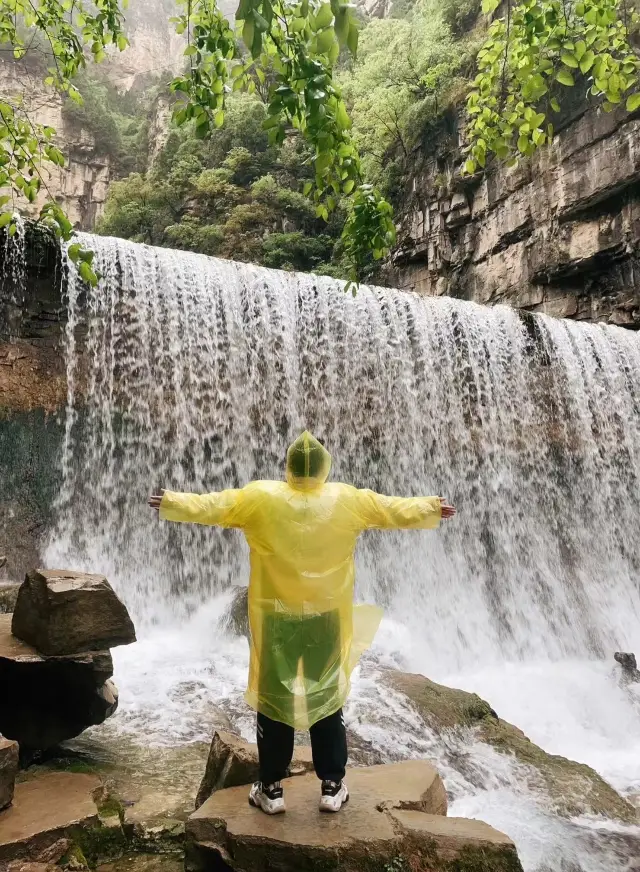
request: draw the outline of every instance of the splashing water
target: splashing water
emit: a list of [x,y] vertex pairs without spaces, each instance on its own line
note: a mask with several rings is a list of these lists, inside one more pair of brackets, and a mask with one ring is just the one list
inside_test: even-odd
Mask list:
[[86,237],[102,279],[97,289],[86,290],[69,264],[66,347],[69,394],[62,463],[63,479],[46,563],[104,572],[129,605],[143,640],[135,649],[116,652],[123,709],[108,728],[144,732],[147,740],[168,743],[209,737],[202,710],[174,692],[181,682],[198,678],[199,696],[222,701],[247,735],[253,721],[240,702],[248,657],[245,642],[225,638],[217,628],[229,585],[247,578],[247,550],[239,533],[158,523],[145,501],[154,488],[203,491],[238,486],[255,477],[282,477],[286,446],[305,427],[321,437],[334,456],[334,477],[399,495],[442,493],[458,504],[459,518],[438,533],[366,534],[358,551],[358,596],[387,607],[387,620],[355,683],[348,716],[355,729],[389,755],[430,755],[441,762],[456,813],[482,817],[515,837],[527,870],[614,872],[618,848],[598,853],[585,835],[600,824],[571,824],[554,817],[523,784],[514,762],[467,738],[457,752],[468,760],[463,775],[407,705],[381,690],[374,678],[379,663],[395,665],[478,693],[547,749],[593,765],[622,791],[640,790],[640,705],[616,683],[609,665],[613,651],[640,648],[640,539],[636,529],[640,498],[640,343],[638,335],[617,328],[565,322],[447,299],[427,299],[400,291],[361,288],[355,299],[330,279],[284,273],[110,239]]

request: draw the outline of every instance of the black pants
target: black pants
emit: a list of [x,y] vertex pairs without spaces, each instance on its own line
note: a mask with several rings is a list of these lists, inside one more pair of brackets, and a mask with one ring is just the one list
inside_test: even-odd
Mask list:
[[[313,761],[316,774],[321,779],[338,783],[344,778],[348,754],[346,732],[342,709],[316,723],[310,728]],[[294,747],[294,730],[291,726],[271,719],[258,712],[257,725],[257,738],[260,766],[260,781],[267,786],[286,777],[288,768],[292,760]]]
[[[269,614],[264,617],[259,685],[263,710],[258,715],[257,733],[260,764],[260,780],[267,785],[283,779],[292,760],[294,744],[294,728],[280,720],[283,716],[293,715],[294,697],[287,685],[295,679],[301,662],[304,679],[309,682],[307,697],[307,709],[310,717],[328,707],[336,694],[340,676],[341,661],[340,640],[340,616],[336,610],[320,614],[304,616],[295,616],[284,614]],[[343,715],[341,709],[315,722],[310,731],[314,767],[319,779],[340,782],[344,776],[347,759],[347,743]]]

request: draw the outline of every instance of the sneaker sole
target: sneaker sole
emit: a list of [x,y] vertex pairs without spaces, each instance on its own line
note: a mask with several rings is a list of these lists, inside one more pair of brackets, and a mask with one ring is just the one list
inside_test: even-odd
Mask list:
[[331,808],[321,805],[319,807],[319,812],[334,814],[339,812],[349,801],[350,796],[349,793],[338,809]]
[[260,804],[256,802],[250,797],[248,801],[250,806],[259,809],[264,813],[270,816],[281,814],[286,812],[286,806],[284,805],[281,807],[270,811],[266,809]]

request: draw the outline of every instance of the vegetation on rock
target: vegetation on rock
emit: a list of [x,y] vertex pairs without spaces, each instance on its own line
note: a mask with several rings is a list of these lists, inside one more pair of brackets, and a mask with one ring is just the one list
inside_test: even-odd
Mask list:
[[265,105],[255,96],[235,95],[228,100],[226,124],[206,139],[197,138],[193,127],[174,129],[153,165],[147,173],[135,173],[112,186],[104,215],[97,228],[100,233],[125,237],[138,241],[259,263],[276,268],[326,272],[339,257],[338,252],[342,210],[338,208],[328,223],[317,217],[313,204],[301,192],[302,185],[310,179],[309,150],[298,138],[288,137],[282,144],[271,144],[262,124],[267,116]]
[[519,763],[529,767],[538,786],[549,795],[558,813],[567,816],[593,814],[628,822],[637,822],[637,811],[590,767],[547,752],[529,740],[521,730],[498,717],[489,704],[474,694],[437,684],[422,676],[389,671],[385,675],[385,682],[409,698],[425,721],[438,733],[462,727],[474,728],[478,739],[490,745],[499,752],[512,755]]
[[[609,109],[623,102],[631,113],[640,108],[640,59],[634,35],[639,22],[634,0],[588,0],[567,5],[560,0],[507,0],[480,48],[478,0],[394,0],[390,20],[368,23],[360,39],[356,12],[345,0],[240,0],[234,30],[212,0],[178,0],[177,31],[186,35],[185,70],[168,85],[175,98],[173,124],[185,130],[180,157],[182,175],[175,193],[167,191],[168,176],[143,174],[115,193],[104,226],[134,238],[159,237],[160,242],[282,266],[346,273],[350,281],[359,281],[392,246],[396,235],[389,198],[398,192],[408,155],[443,108],[464,101],[476,64],[478,72],[467,100],[468,173],[475,172],[492,154],[510,162],[531,154],[554,136],[549,114],[560,110],[562,91],[577,84]],[[111,44],[126,49],[119,0],[101,0],[93,7],[76,0],[70,17],[67,3],[53,0],[38,4],[0,0],[0,41],[11,45],[18,59],[40,41],[49,67],[43,81],[79,103],[83,100],[73,80],[86,65],[85,46],[99,62]],[[12,217],[16,198],[34,201],[44,183],[40,168],[44,160],[62,167],[65,158],[53,143],[54,130],[33,123],[23,105],[0,103],[0,185],[10,190],[1,200],[0,225],[16,232]],[[111,101],[101,84],[85,83],[87,102],[75,118],[96,132],[101,147],[113,155],[121,173],[142,170],[140,125],[125,111],[95,111]],[[186,141],[212,138],[237,115],[237,106],[248,106],[266,139],[254,152],[243,141],[238,146],[266,157],[260,174],[240,182],[235,172]],[[41,215],[66,239],[72,228],[55,201],[49,198]],[[86,281],[95,281],[90,254],[74,244],[70,251]],[[282,167],[282,149],[297,153],[297,166]],[[231,206],[221,210],[220,186],[230,185]],[[497,13],[499,0],[484,0],[483,11],[491,16]],[[301,189],[312,205],[291,204]],[[150,181],[165,189],[159,197],[143,183]],[[252,238],[249,215],[258,212],[257,226]],[[246,92],[250,102],[238,103],[236,92]],[[201,185],[214,185],[215,194],[202,194]],[[191,167],[181,161],[190,151],[195,160]],[[216,171],[215,178],[200,179],[204,170]],[[218,204],[210,215],[212,196]]]
[[[474,172],[478,166],[483,167],[489,153],[513,163],[521,156],[529,156],[553,138],[552,113],[560,112],[563,89],[582,87],[588,95],[603,100],[604,111],[610,111],[624,101],[630,113],[640,108],[640,55],[632,37],[640,22],[640,17],[633,0],[587,0],[571,3],[560,0],[507,0],[505,15],[492,23],[487,40],[478,54],[478,74],[468,100],[470,156],[466,165],[467,172]],[[483,12],[494,13],[499,5],[499,0],[483,0]]]

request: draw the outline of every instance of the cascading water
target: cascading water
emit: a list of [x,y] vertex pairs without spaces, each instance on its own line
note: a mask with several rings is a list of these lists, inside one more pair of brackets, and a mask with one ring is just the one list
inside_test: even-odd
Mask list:
[[399,291],[361,288],[355,298],[330,279],[285,273],[109,239],[87,237],[103,280],[88,292],[69,265],[66,348],[69,391],[61,489],[46,561],[105,573],[129,605],[144,641],[118,658],[124,705],[112,728],[144,732],[147,741],[178,742],[208,735],[207,725],[188,712],[196,700],[175,694],[178,686],[197,677],[200,697],[215,695],[248,731],[251,721],[239,702],[248,657],[242,641],[224,639],[215,628],[230,585],[247,579],[247,552],[239,533],[158,523],[145,501],[154,488],[203,491],[239,485],[255,477],[282,477],[286,445],[305,427],[322,438],[334,457],[334,477],[400,495],[443,493],[458,505],[459,517],[439,533],[367,534],[358,552],[358,596],[386,606],[387,618],[355,688],[348,716],[357,730],[387,752],[441,757],[455,812],[482,817],[515,837],[527,870],[620,870],[613,852],[594,853],[583,829],[550,816],[508,759],[468,739],[465,772],[454,766],[404,702],[381,690],[374,679],[376,663],[388,662],[479,693],[547,749],[592,764],[620,790],[640,790],[640,711],[610,675],[611,653],[640,648],[640,343],[638,335],[613,327],[575,324],[447,299],[427,299]]

